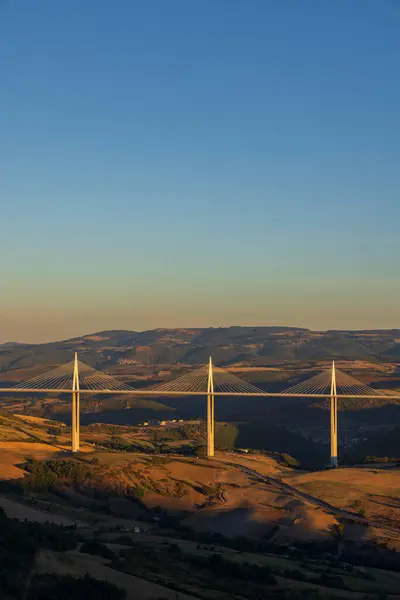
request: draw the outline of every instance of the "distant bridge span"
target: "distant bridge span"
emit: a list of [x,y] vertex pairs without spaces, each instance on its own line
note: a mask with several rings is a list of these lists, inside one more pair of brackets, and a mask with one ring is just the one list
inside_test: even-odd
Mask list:
[[0,393],[15,394],[34,394],[39,393],[55,394],[72,393],[72,452],[78,452],[80,443],[80,394],[150,396],[207,397],[207,457],[214,457],[215,421],[215,397],[250,397],[330,399],[331,459],[331,466],[335,468],[338,464],[337,453],[338,436],[337,403],[339,399],[349,399],[400,400],[400,389],[392,394],[380,392],[343,372],[336,370],[334,361],[332,368],[280,392],[268,392],[220,368],[213,366],[211,358],[209,364],[175,379],[144,389],[136,389],[116,378],[93,368],[79,361],[76,352],[74,360],[51,371],[32,378],[13,387],[0,387]]

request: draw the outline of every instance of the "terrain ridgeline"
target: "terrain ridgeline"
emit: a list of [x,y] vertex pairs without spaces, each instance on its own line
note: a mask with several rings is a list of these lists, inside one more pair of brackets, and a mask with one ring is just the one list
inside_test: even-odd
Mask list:
[[74,351],[78,350],[86,363],[99,368],[112,364],[148,364],[153,365],[194,364],[205,364],[211,354],[216,364],[242,363],[255,366],[284,361],[313,361],[339,359],[400,361],[400,330],[334,331],[312,331],[307,329],[286,327],[238,327],[219,328],[159,329],[141,332],[118,330],[105,331],[61,341],[41,344],[0,344],[0,369],[20,369],[40,364],[57,365],[72,360]]

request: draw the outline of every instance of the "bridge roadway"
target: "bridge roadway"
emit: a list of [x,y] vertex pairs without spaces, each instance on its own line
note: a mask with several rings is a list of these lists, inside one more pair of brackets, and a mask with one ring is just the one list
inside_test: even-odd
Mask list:
[[[155,389],[138,390],[132,389],[133,390],[87,389],[80,389],[79,394],[87,394],[126,395],[170,396],[192,396],[203,397],[208,395],[207,391],[159,391]],[[212,395],[216,396],[261,397],[311,398],[319,399],[332,397],[330,393],[322,394],[293,393],[255,392],[225,392],[215,391]],[[72,393],[73,389],[45,388],[4,388],[0,387],[0,393],[11,393],[15,394],[28,393]],[[359,395],[355,394],[351,395],[336,394],[336,399],[364,399],[391,400],[395,399],[400,400],[400,392],[389,395]]]

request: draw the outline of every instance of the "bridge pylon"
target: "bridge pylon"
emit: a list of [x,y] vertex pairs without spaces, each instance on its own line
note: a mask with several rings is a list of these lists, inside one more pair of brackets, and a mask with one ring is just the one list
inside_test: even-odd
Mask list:
[[212,359],[210,356],[208,371],[207,390],[207,458],[214,457],[215,427],[215,420],[214,397],[214,381]]
[[331,458],[330,462],[332,468],[336,468],[338,465],[338,430],[337,413],[338,415],[337,406],[337,386],[336,377],[335,360],[332,364],[331,379],[330,408],[330,423],[331,435],[330,439],[331,445]]
[[72,392],[72,452],[77,453],[80,447],[80,394],[79,371],[78,354],[79,353],[75,352],[74,363],[73,375]]

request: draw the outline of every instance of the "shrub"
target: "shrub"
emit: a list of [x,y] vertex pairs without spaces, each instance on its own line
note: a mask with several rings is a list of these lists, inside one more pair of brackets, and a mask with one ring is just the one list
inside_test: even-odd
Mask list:
[[84,543],[83,543],[80,549],[80,552],[99,556],[108,559],[112,560],[115,556],[113,552],[104,544],[96,541],[89,541]]
[[328,527],[329,528],[331,537],[338,540],[343,538],[344,532],[344,525],[341,523],[336,523],[338,524],[333,524]]
[[174,554],[178,555],[182,554],[182,550],[180,546],[179,545],[175,543],[171,543],[168,548],[168,552]]
[[283,574],[285,578],[293,579],[299,581],[307,581],[306,577],[302,571],[298,569],[290,570],[292,569],[285,569]]
[[121,536],[115,539],[115,541],[116,544],[131,546],[135,545],[134,544],[134,542],[131,537],[127,536]]

